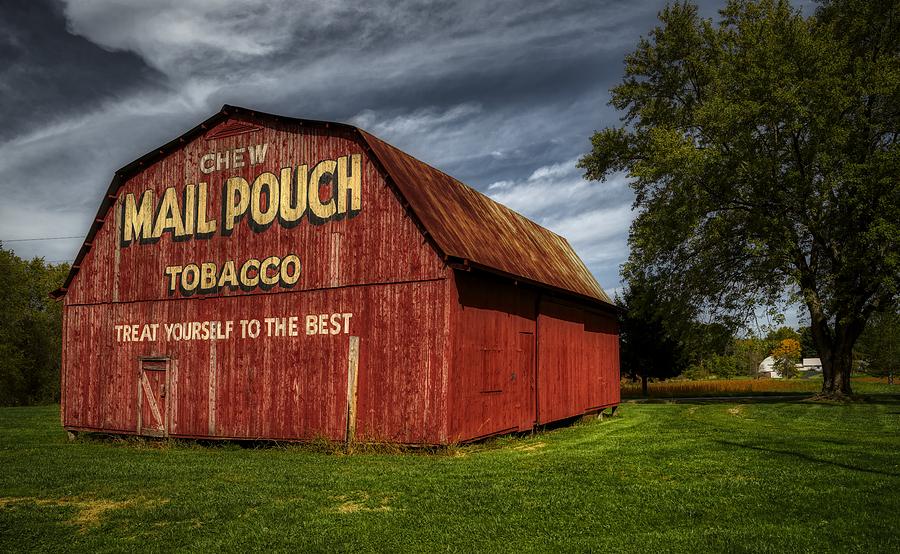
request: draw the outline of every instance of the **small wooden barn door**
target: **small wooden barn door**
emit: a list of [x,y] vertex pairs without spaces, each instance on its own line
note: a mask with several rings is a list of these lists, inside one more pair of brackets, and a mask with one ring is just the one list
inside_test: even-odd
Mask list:
[[139,402],[138,421],[138,430],[140,434],[152,436],[166,436],[168,432],[168,415],[166,398],[168,386],[168,360],[153,359],[155,360],[141,360],[138,385],[138,398]]
[[535,370],[535,347],[534,334],[530,332],[519,332],[518,339],[518,349],[521,377],[523,381],[522,385],[526,399],[525,404],[520,408],[521,420],[519,424],[519,429],[523,430],[532,428],[536,421]]

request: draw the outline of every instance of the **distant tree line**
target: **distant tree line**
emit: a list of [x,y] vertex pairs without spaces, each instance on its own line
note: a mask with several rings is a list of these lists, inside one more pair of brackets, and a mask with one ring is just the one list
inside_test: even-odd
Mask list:
[[[690,303],[667,300],[661,295],[652,280],[644,276],[631,281],[616,301],[621,309],[621,369],[623,378],[646,383],[648,379],[661,380],[677,377],[693,379],[749,377],[759,376],[759,364],[770,355],[774,357],[783,376],[792,377],[796,375],[794,364],[802,358],[819,358],[809,326],[801,326],[799,331],[787,326],[769,328],[763,333],[747,333],[737,321],[706,323]],[[892,379],[900,367],[900,313],[877,314],[868,323],[854,351],[854,369],[860,373]]]
[[48,294],[62,284],[69,270],[69,264],[50,265],[40,258],[25,261],[0,245],[0,404],[5,406],[50,403],[58,401],[60,393],[60,373],[62,308],[61,303],[50,298]]

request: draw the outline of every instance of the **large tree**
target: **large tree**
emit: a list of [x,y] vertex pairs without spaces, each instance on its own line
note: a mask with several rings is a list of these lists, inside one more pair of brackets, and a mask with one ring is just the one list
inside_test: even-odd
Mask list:
[[702,312],[733,315],[794,298],[808,307],[812,338],[823,362],[823,395],[838,396],[851,393],[850,378],[853,346],[872,313],[889,309],[897,302],[900,261],[900,145],[900,1],[838,0],[822,3],[809,18],[782,1],[729,1],[717,22],[700,18],[696,6],[677,2],[660,12],[660,23],[625,60],[625,80],[612,90],[611,104],[622,113],[623,125],[598,131],[592,138],[593,151],[580,161],[588,178],[602,180],[622,170],[630,177],[638,213],[630,232],[631,256],[624,269],[625,277],[637,273],[653,276],[673,297],[690,298]]

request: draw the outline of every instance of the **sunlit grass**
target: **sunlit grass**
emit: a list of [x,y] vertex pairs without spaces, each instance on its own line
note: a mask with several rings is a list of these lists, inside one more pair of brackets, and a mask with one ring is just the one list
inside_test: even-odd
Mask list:
[[572,552],[823,551],[900,552],[900,405],[890,396],[873,402],[842,405],[793,402],[758,404],[622,404],[618,416],[522,437],[505,437],[484,443],[422,454],[372,450],[351,457],[321,445],[244,448],[231,442],[206,447],[195,442],[85,439],[67,443],[55,407],[0,409],[0,551],[246,551],[251,550],[413,552]]

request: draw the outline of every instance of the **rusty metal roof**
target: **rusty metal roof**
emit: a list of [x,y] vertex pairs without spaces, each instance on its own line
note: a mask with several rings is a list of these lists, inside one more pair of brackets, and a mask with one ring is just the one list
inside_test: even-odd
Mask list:
[[273,121],[320,127],[332,127],[356,132],[397,191],[429,240],[450,265],[486,270],[526,282],[596,301],[607,307],[615,306],[565,239],[448,175],[352,125],[278,116],[225,104],[218,113],[174,140],[127,165],[116,172],[85,240],[62,287],[51,294],[55,297],[62,297],[80,268],[81,263],[116,199],[118,190],[129,177],[226,119],[238,115],[258,121]]
[[565,239],[448,175],[371,135],[361,130],[363,136],[414,212],[443,254],[486,269],[493,270],[540,285],[546,285],[607,303],[612,302]]

